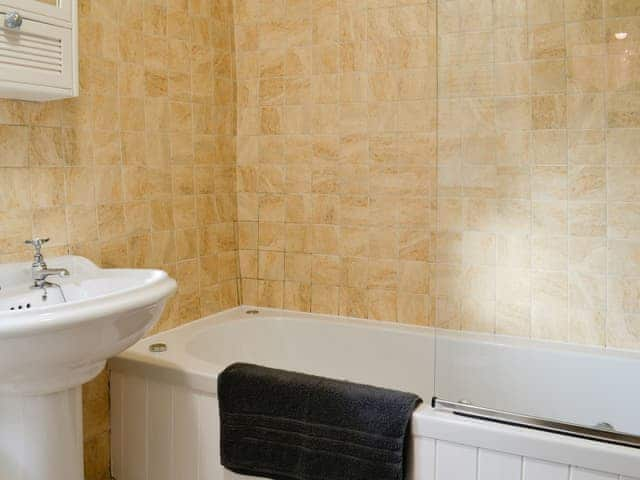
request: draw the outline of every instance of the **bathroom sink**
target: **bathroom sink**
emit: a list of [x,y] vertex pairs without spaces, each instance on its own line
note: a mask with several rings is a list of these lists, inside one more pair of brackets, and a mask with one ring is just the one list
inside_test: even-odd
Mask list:
[[29,241],[36,249],[34,262],[0,265],[0,426],[0,479],[41,480],[83,480],[82,384],[92,379],[103,369],[107,359],[123,351],[140,339],[160,317],[167,298],[176,290],[176,282],[161,270],[101,269],[85,258],[72,256],[56,258],[45,262],[40,250],[47,239]]
[[51,279],[52,285],[45,288],[33,288],[30,263],[0,265],[0,394],[45,394],[77,386],[91,379],[101,371],[107,359],[121,352],[139,340],[159,318],[166,299],[176,290],[176,283],[161,270],[101,269],[85,258],[69,256],[48,260],[49,268],[64,268],[70,273],[66,277]]

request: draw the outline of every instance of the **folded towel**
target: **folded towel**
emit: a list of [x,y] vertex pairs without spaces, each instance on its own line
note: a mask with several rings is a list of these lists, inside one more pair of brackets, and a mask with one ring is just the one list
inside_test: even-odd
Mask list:
[[221,425],[221,462],[226,468],[240,474],[266,477],[280,480],[403,480],[404,474],[406,443],[412,413],[421,400],[417,395],[326,378],[238,363],[228,367],[218,376],[218,391]]

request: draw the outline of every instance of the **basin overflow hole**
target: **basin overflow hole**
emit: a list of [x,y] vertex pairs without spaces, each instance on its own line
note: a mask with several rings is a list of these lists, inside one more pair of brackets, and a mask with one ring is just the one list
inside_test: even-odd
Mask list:
[[20,304],[15,306],[11,306],[10,309],[10,311],[21,310],[27,310],[31,308],[32,307],[31,303],[27,303],[25,304]]
[[251,315],[255,315],[259,314],[259,310],[248,310],[244,313]]

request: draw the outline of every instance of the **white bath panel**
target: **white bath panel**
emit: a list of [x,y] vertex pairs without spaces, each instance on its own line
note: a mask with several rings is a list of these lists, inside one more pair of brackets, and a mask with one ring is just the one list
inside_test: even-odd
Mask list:
[[200,415],[198,424],[199,426],[199,480],[213,480],[221,478],[223,474],[223,469],[220,464],[219,429],[219,418],[217,397],[210,395],[198,395],[198,406]]
[[409,470],[408,475],[411,480],[435,480],[435,462],[436,450],[435,446],[436,442],[434,439],[419,437],[415,437],[410,448],[410,456],[412,460],[409,465]]
[[197,397],[193,392],[183,388],[174,388],[173,438],[174,470],[173,478],[185,480],[198,480],[198,406]]
[[476,480],[477,470],[477,458],[478,450],[477,448],[446,442],[437,442],[436,447],[436,480]]
[[[114,480],[248,480],[255,477],[246,477],[223,469],[219,462],[219,416],[217,398],[212,394],[113,371],[111,378],[112,469]],[[409,478],[413,480],[640,480],[577,466],[572,466],[484,448],[425,436],[412,436]],[[433,423],[427,431],[440,432]],[[452,428],[462,428],[458,421]]]
[[525,458],[524,463],[524,473],[523,480],[569,480],[569,466],[555,463],[545,462],[540,460]]
[[522,458],[518,456],[487,450],[480,449],[478,459],[478,480],[522,480]]
[[170,480],[172,468],[172,412],[173,408],[172,401],[172,389],[165,384],[149,381],[147,390],[148,394],[148,432],[147,436],[148,442],[148,454],[149,458],[154,460],[149,462],[148,467],[148,478],[155,480]]
[[122,461],[123,469],[131,480],[145,479],[147,462],[146,453],[146,429],[147,407],[146,380],[133,376],[125,376],[123,384],[123,403],[125,407],[122,411],[122,436],[123,440],[122,451]]
[[575,467],[572,469],[571,476],[571,480],[618,480],[618,476],[616,475],[590,470]]

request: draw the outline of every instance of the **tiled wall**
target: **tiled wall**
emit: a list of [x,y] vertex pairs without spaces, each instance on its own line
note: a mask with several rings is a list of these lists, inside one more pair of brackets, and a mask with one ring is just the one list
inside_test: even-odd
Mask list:
[[[0,100],[0,262],[28,259],[32,253],[21,242],[36,235],[52,237],[44,252],[49,256],[71,252],[88,257],[104,267],[162,267],[178,280],[179,292],[171,301],[158,328],[164,329],[234,305],[238,303],[235,176],[235,93],[231,1],[223,0],[80,0],[81,97],[73,100],[40,104]],[[85,387],[85,443],[87,480],[102,480],[108,477],[109,437],[107,374]]]
[[[640,348],[640,189],[640,3],[636,0],[476,0],[472,2],[438,0],[439,101],[438,232],[435,250],[436,322],[442,326],[528,336],[539,338],[629,348]],[[624,32],[628,36],[620,41],[614,34]]]
[[426,325],[433,321],[428,265],[433,258],[432,231],[435,227],[436,173],[436,16],[434,1],[356,0],[290,0],[274,1],[238,0],[235,7],[238,78],[238,200],[240,264],[244,302],[313,312],[332,313]]
[[[640,207],[638,157],[640,143],[640,2],[627,0],[237,0],[235,13],[238,75],[238,197],[240,263],[244,302],[302,310],[619,347],[640,348]],[[614,33],[627,32],[627,39],[617,40]]]
[[[236,304],[239,262],[243,302],[267,306],[633,348],[640,348],[640,5],[638,0],[415,0],[235,0],[233,22],[231,0],[81,0],[81,98],[38,105],[0,100],[0,262],[29,258],[22,240],[38,235],[52,236],[48,254],[78,253],[107,266],[158,266],[178,278],[180,289],[158,328],[166,328]],[[105,478],[108,454],[107,379],[105,374],[85,389],[87,479]]]

